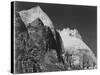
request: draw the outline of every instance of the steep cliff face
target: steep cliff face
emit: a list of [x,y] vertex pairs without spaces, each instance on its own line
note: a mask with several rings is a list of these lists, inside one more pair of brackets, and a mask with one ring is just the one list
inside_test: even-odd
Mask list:
[[43,10],[38,6],[39,7],[35,7],[28,10],[23,10],[16,14],[19,14],[19,16],[16,16],[15,29],[15,49],[16,53],[15,58],[16,62],[15,63],[16,69],[16,73],[24,73],[39,72],[56,71],[80,69],[85,69],[85,68],[89,69],[90,67],[94,68],[96,65],[96,59],[93,53],[89,47],[84,43],[81,36],[76,29],[72,30],[68,29],[65,29],[61,31],[55,29],[51,20]]
[[[16,73],[21,73],[34,72],[38,72],[42,71],[40,69],[39,63],[42,59],[43,61],[43,57],[46,51],[46,46],[45,48],[46,44],[45,41],[47,41],[43,39],[45,39],[45,32],[46,34],[45,29],[45,27],[41,26],[44,24],[38,19],[36,19],[32,24],[36,25],[37,26],[32,26],[31,23],[28,27],[24,26],[26,25],[21,21],[20,17],[16,22],[16,42],[15,40],[16,44],[15,42],[16,48]],[[21,24],[22,26],[22,23],[24,24],[23,25],[26,29],[27,30],[21,31],[19,29],[19,28],[22,29]],[[18,25],[19,23],[19,26],[17,26]],[[21,22],[19,22],[20,20]]]
[[[51,30],[50,27],[46,26],[45,27],[43,23],[39,18],[35,19],[32,23],[30,23],[26,26],[19,16],[16,20],[16,45],[15,43],[16,47],[16,73],[20,73],[35,72],[52,71],[55,71],[64,70],[64,68],[63,63],[61,63],[63,59],[61,55],[62,51],[60,45],[61,38],[58,38],[61,36],[58,36],[59,32],[57,35],[57,37],[55,37],[60,39],[56,39],[55,40],[54,35]],[[24,28],[23,29],[23,30],[20,29]],[[59,44],[56,43],[60,42],[59,43]],[[56,32],[57,34],[57,31]]]
[[[65,61],[67,59],[68,64],[70,62],[72,67],[73,65],[75,67],[76,66],[80,66],[80,68],[85,68],[83,67],[88,68],[92,68],[96,67],[97,61],[95,56],[91,49],[87,46],[85,42],[83,41],[81,36],[76,29],[70,30],[72,29],[66,28],[68,29],[64,29],[60,31],[59,32],[62,38],[65,52]],[[67,58],[66,56],[67,54]],[[70,57],[70,60],[69,59]]]

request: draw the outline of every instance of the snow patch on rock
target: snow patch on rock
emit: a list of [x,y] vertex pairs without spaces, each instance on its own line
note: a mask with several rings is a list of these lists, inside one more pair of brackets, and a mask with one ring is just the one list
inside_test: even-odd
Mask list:
[[19,13],[22,20],[25,24],[26,26],[30,23],[31,23],[38,18],[42,21],[44,25],[50,27],[50,28],[54,28],[53,25],[53,24],[51,20],[47,14],[39,7],[41,6],[37,6],[30,9],[26,10],[24,10],[20,11]]

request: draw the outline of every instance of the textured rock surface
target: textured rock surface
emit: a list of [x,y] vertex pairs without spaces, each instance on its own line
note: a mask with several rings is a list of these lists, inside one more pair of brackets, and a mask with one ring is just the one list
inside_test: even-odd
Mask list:
[[[75,28],[74,30],[66,29],[58,32],[54,27],[52,22],[48,16],[44,13],[40,7],[36,7],[28,10],[23,10],[18,13],[16,13],[20,15],[16,16],[15,30],[15,52],[16,50],[15,58],[16,63],[15,61],[16,70],[15,68],[16,73],[24,73],[41,72],[57,71],[70,70],[75,70],[88,69],[95,68],[97,63],[96,64],[96,60],[95,56],[91,50],[83,41],[81,36]],[[61,59],[61,61],[64,60],[63,62],[60,62],[60,57]],[[61,34],[59,35],[59,32]],[[58,33],[58,36],[57,35]],[[64,58],[61,58],[62,57]]]
[[21,17],[21,18],[25,24],[26,25],[33,22],[34,20],[38,18],[42,21],[44,25],[49,27],[53,27],[53,24],[51,20],[45,12],[38,6],[33,8],[32,8],[28,10],[24,10],[19,12],[19,13]]
[[[94,68],[96,66],[97,62],[96,58],[93,52],[92,51],[85,43],[82,39],[81,36],[76,29],[70,30],[72,29],[66,28],[68,29],[62,29],[64,30],[60,31],[59,32],[62,38],[64,45],[65,55],[69,56],[68,57],[67,60],[68,58],[69,59],[70,56],[70,61],[71,65],[74,66],[81,66],[79,67],[84,68],[85,65],[85,68],[90,68],[90,67]],[[66,57],[64,58],[66,59]],[[69,62],[68,60],[67,61]]]
[[[54,47],[52,46],[56,44],[52,43],[54,41],[51,41],[51,45],[50,42],[47,41],[49,40],[53,40],[50,38],[53,38],[48,36],[51,34],[49,33],[48,32],[48,27],[44,26],[41,20],[38,17],[36,20],[29,24],[30,25],[26,27],[19,17],[16,20],[16,73],[23,73],[38,72],[51,71],[55,71],[64,70],[64,67],[62,63],[60,64],[58,60],[57,53],[55,49],[55,45]],[[23,28],[22,27],[22,24],[24,29],[23,31],[19,29]],[[49,43],[50,46],[48,50],[48,43]],[[48,33],[49,35],[47,35]]]

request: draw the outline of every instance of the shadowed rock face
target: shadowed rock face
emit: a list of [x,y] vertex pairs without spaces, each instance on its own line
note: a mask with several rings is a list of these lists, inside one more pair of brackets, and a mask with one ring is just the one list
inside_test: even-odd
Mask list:
[[[17,20],[16,18],[16,73],[20,73],[35,72],[51,71],[55,71],[64,70],[63,64],[62,63],[60,64],[59,62],[62,62],[63,59],[61,55],[62,51],[61,46],[61,38],[58,32],[55,29],[56,34],[56,38],[54,38],[54,35],[49,27],[44,26],[41,20],[38,18],[34,21],[31,23],[28,24],[30,25],[25,26],[23,22],[21,20],[19,16]],[[25,28],[25,30],[21,30],[21,28],[24,28],[20,25],[23,25]]]

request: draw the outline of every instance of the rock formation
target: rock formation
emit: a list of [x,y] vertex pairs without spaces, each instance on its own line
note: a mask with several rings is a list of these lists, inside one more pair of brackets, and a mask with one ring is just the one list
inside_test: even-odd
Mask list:
[[81,36],[76,29],[72,30],[68,29],[61,30],[63,31],[57,30],[55,29],[52,21],[51,20],[43,10],[38,6],[27,10],[23,10],[15,14],[19,14],[19,16],[16,16],[15,27],[15,54],[16,52],[15,58],[16,63],[15,61],[16,70],[15,68],[16,73],[26,73],[39,72],[56,71],[70,70],[83,69],[88,68],[88,70],[91,66],[93,69],[95,65],[96,67],[96,59],[92,51],[83,41]]

